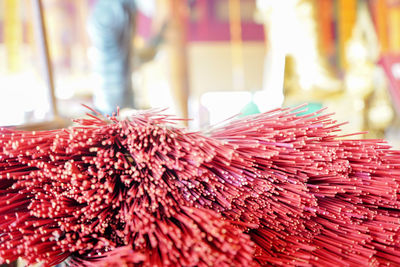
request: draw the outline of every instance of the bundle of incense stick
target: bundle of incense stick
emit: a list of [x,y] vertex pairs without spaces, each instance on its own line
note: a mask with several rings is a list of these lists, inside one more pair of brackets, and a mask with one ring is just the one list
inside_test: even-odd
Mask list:
[[79,121],[80,126],[53,131],[29,132],[1,129],[0,134],[0,257],[3,262],[10,262],[22,256],[29,264],[39,262],[49,266],[65,261],[71,266],[255,266],[261,265],[310,266],[400,265],[400,152],[392,150],[382,140],[345,140],[341,138],[339,126],[329,114],[317,113],[301,116],[292,109],[279,109],[232,121],[207,133],[190,132],[175,125],[176,119],[156,111],[142,111],[127,119],[120,119],[116,116],[103,117],[99,114]]

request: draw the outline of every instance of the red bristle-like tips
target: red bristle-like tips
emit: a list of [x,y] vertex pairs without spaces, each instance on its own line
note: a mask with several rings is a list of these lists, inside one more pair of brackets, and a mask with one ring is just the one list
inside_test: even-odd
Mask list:
[[251,266],[253,261],[252,258],[253,246],[249,236],[242,233],[242,231],[221,219],[221,217],[213,211],[201,208],[196,208],[182,207],[181,211],[175,213],[173,217],[169,218],[155,218],[147,214],[145,217],[135,218],[128,231],[139,233],[139,236],[133,241],[134,249],[129,245],[115,249],[105,253],[100,256],[96,255],[84,258],[80,257],[70,259],[73,266],[119,266],[123,265],[132,266],[136,265],[145,266],[208,266],[212,264],[216,266]]
[[[153,266],[203,266],[216,263],[220,266],[251,265],[254,246],[249,236],[236,226],[224,220],[218,212],[208,208],[217,196],[226,207],[230,200],[224,198],[222,190],[223,184],[203,175],[207,170],[200,165],[216,156],[211,151],[221,142],[166,126],[167,116],[145,112],[132,119],[120,121],[110,116],[107,121],[100,119],[80,120],[82,127],[46,132],[21,132],[2,129],[0,141],[2,145],[0,168],[1,186],[0,210],[3,215],[0,227],[0,257],[7,262],[21,256],[31,263],[40,261],[49,266],[68,259],[73,265],[118,265],[119,252],[121,264]],[[203,195],[209,206],[198,204]]]
[[207,136],[173,127],[174,119],[155,111],[140,112],[128,120],[120,120],[113,116],[78,120],[81,126],[68,129],[39,132],[24,132],[7,129],[0,129],[0,259],[6,262],[22,257],[30,263],[43,262],[47,267],[66,260],[71,266],[227,266],[286,265],[307,266],[400,265],[400,205],[399,196],[400,174],[400,152],[392,150],[380,140],[343,140],[338,136],[339,126],[329,115],[313,114],[299,117],[289,109],[278,109],[270,112],[231,122],[210,132]]

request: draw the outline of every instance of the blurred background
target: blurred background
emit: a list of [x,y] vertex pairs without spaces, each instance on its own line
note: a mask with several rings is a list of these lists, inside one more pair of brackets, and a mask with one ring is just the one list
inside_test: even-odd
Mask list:
[[307,102],[311,112],[326,106],[330,112],[335,112],[337,120],[350,122],[342,128],[347,132],[368,131],[367,138],[385,138],[396,147],[400,147],[400,0],[149,0],[0,0],[0,125],[31,129],[46,129],[68,126],[72,118],[81,117],[87,110],[80,104],[85,104],[109,115],[119,106],[123,109],[169,108],[168,113],[191,119],[188,123],[191,129],[201,129],[238,114],[247,115],[279,107],[295,106]]

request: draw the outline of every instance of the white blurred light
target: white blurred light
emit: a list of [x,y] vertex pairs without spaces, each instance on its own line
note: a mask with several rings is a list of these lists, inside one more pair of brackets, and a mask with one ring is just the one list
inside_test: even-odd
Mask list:
[[391,69],[393,75],[396,79],[400,79],[400,63],[397,63],[393,64],[393,65]]
[[284,95],[282,91],[276,90],[272,90],[268,91],[258,91],[254,93],[254,102],[257,106],[258,107],[260,112],[265,112],[272,109],[281,107],[284,101]]
[[[0,125],[4,126],[9,125],[17,125],[37,121],[44,119],[50,110],[49,103],[49,99],[47,87],[38,80],[32,72],[24,72],[23,73],[13,74],[9,74],[5,76],[0,76],[0,83],[2,86],[2,90],[0,90]],[[35,115],[32,118],[31,115]]]
[[138,7],[138,8],[142,13],[148,17],[153,17],[154,13],[155,15],[156,6],[156,2],[153,0],[137,0],[135,1]]
[[209,115],[209,124],[212,125],[219,123],[234,116],[239,114],[242,109],[252,100],[252,95],[250,92],[238,91],[226,92],[207,92],[202,95],[200,100],[202,105],[208,109]]

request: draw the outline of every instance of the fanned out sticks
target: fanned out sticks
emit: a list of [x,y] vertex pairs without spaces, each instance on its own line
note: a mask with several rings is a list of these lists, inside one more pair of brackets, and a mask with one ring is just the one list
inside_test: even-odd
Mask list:
[[4,263],[22,257],[30,263],[41,262],[49,266],[65,261],[71,266],[211,266],[257,266],[261,265],[312,266],[400,265],[400,205],[399,196],[400,174],[400,152],[392,150],[382,140],[342,140],[338,123],[328,114],[316,113],[300,117],[295,109],[278,109],[265,113],[233,121],[213,130],[207,135],[174,127],[174,119],[157,111],[140,112],[123,121],[114,116],[106,118],[100,116],[79,120],[80,126],[53,131],[29,132],[1,129],[0,134],[0,257]]

